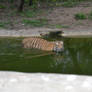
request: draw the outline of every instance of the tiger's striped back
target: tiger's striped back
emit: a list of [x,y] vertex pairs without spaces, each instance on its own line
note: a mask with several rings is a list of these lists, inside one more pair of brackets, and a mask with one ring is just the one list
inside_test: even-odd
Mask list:
[[[41,38],[35,37],[31,37],[29,38],[25,38],[22,43],[23,43],[25,49],[26,48],[34,48],[46,51],[51,51],[55,50],[56,44],[58,42],[50,42]],[[56,49],[59,49],[57,48],[61,49],[63,46],[63,44],[60,44],[59,46],[59,43]]]

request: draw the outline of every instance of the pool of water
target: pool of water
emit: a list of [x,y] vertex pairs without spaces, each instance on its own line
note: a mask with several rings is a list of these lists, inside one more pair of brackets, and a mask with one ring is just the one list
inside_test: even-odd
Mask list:
[[11,71],[29,72],[34,72],[53,73],[73,74],[91,75],[92,75],[92,38],[65,38],[63,39],[64,43],[64,52],[59,54],[54,53],[50,52],[46,52],[33,49],[24,49],[21,43],[22,39],[23,38],[0,38],[0,70]]

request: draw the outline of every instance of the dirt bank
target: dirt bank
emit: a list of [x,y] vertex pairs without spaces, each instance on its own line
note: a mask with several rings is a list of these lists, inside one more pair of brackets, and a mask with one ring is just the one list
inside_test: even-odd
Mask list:
[[[88,30],[92,28],[92,20],[88,18],[87,18],[83,20],[76,20],[75,18],[75,14],[79,13],[83,13],[87,15],[92,11],[92,2],[85,2],[84,4],[84,2],[74,7],[69,8],[65,7],[67,8],[61,6],[57,7],[53,7],[49,8],[45,7],[45,8],[42,7],[37,10],[38,12],[33,11],[33,12],[30,12],[30,10],[33,10],[29,8],[25,9],[24,13],[20,14],[17,14],[15,10],[13,9],[8,8],[2,9],[0,9],[0,19],[1,27],[5,29],[14,30],[27,30],[35,28],[51,28],[51,29],[58,28],[64,30],[73,30],[77,31],[78,30],[82,30],[82,32],[85,28],[86,29]],[[47,22],[44,24],[45,23],[41,23],[40,27],[38,27],[37,23],[33,24],[32,24],[34,21],[33,22],[34,19],[36,23],[37,22],[40,22],[36,20],[42,20],[40,19],[43,19],[42,22]],[[29,22],[29,25],[28,22],[29,21],[25,21],[27,22],[27,25],[24,20],[28,20],[33,21],[32,23]],[[29,14],[31,13],[31,15]]]

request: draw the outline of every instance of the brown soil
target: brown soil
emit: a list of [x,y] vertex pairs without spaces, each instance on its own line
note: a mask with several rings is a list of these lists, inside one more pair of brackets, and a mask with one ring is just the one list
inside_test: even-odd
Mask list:
[[70,29],[68,30],[73,29],[71,30],[87,29],[92,28],[92,20],[88,19],[80,20],[76,20],[74,17],[75,14],[78,13],[83,13],[87,14],[91,12],[92,10],[92,2],[89,3],[89,2],[85,3],[82,3],[79,5],[75,7],[70,8],[60,7],[55,7],[51,9],[52,8],[46,8],[46,7],[44,8],[38,9],[42,11],[41,13],[37,14],[37,16],[30,18],[25,17],[27,16],[21,16],[18,14],[11,14],[16,10],[12,9],[0,9],[0,22],[11,22],[7,24],[6,28],[9,29],[16,29],[14,30],[23,29],[27,29],[34,28],[30,25],[29,27],[29,25],[25,26],[22,22],[23,19],[39,19],[44,18],[48,20],[48,25],[42,27],[46,27],[55,28],[55,24],[56,25],[68,26],[65,28],[60,28],[64,30],[65,29]]

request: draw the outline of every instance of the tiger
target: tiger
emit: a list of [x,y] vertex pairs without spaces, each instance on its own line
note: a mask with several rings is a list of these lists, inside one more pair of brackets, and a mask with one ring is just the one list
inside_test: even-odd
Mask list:
[[33,48],[45,51],[49,51],[60,52],[64,50],[63,41],[48,41],[44,39],[37,37],[30,37],[28,38],[24,38],[22,42],[24,48]]

